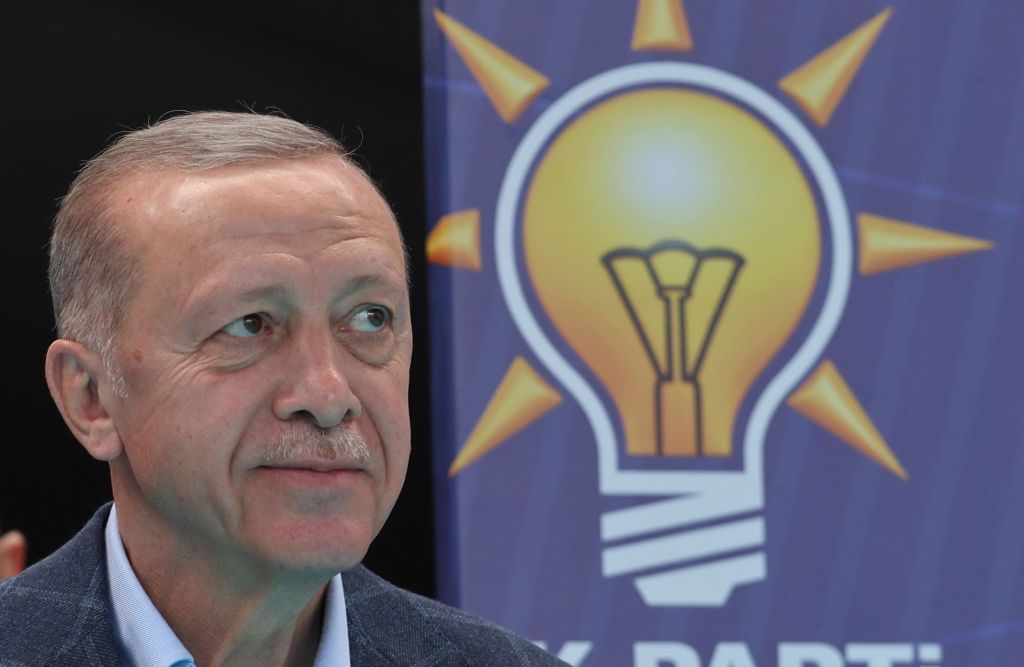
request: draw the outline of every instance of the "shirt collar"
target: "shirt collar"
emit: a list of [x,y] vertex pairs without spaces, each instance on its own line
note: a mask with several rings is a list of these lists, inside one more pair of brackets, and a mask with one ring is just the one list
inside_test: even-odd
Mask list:
[[[164,667],[186,667],[195,665],[194,660],[155,607],[142,587],[129,562],[118,529],[115,505],[111,510],[105,529],[106,564],[113,615],[115,636],[121,661],[126,665]],[[330,581],[326,592],[322,634],[313,667],[351,667],[345,599],[341,576],[336,574]]]
[[329,582],[324,603],[325,607],[323,621],[323,627],[319,645],[314,662],[314,667],[351,667],[346,605],[341,575],[337,574]]

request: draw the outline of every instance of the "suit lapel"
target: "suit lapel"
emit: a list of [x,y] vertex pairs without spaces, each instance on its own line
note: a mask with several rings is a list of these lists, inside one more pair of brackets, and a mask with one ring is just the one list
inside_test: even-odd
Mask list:
[[342,574],[348,619],[351,662],[353,666],[403,665],[442,664],[455,666],[466,664],[453,644],[430,623],[411,601],[412,597],[384,581],[360,565]]

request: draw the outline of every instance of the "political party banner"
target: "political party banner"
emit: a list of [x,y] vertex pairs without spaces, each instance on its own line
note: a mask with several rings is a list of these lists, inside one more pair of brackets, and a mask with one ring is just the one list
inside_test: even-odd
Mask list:
[[734,0],[506,1],[453,0],[422,3],[427,166],[430,347],[441,597],[523,634],[574,665],[711,667],[984,666],[1024,664],[1024,130],[1024,4],[1012,1]]

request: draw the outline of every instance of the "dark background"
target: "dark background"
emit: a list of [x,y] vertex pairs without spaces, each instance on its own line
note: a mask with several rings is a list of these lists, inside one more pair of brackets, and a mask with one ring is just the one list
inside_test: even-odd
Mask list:
[[83,161],[98,152],[117,132],[140,127],[175,109],[281,110],[295,119],[325,128],[352,148],[393,205],[413,258],[412,303],[416,343],[410,397],[414,438],[408,481],[394,512],[364,562],[398,585],[430,596],[436,592],[429,454],[429,410],[425,295],[423,158],[419,8],[415,1],[230,2],[222,1],[162,3],[5,0],[0,11],[0,83],[3,89],[4,280],[5,433],[0,445],[0,528],[20,528],[28,536],[30,563],[42,558],[72,536],[110,495],[106,465],[92,460],[70,435],[50,400],[43,376],[44,353],[54,333],[46,281],[46,243],[56,204]]

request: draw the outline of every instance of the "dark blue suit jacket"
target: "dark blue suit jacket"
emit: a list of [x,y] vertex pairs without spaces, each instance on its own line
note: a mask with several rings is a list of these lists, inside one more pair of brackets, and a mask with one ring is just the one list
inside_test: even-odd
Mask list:
[[[111,666],[120,665],[113,630],[105,562],[104,527],[109,511],[109,503],[96,513],[79,534],[53,554],[13,579],[0,581],[0,667],[67,665]],[[352,667],[387,665],[440,665],[533,666],[565,664],[522,639],[487,622],[441,604],[396,588],[360,566],[343,573]]]

